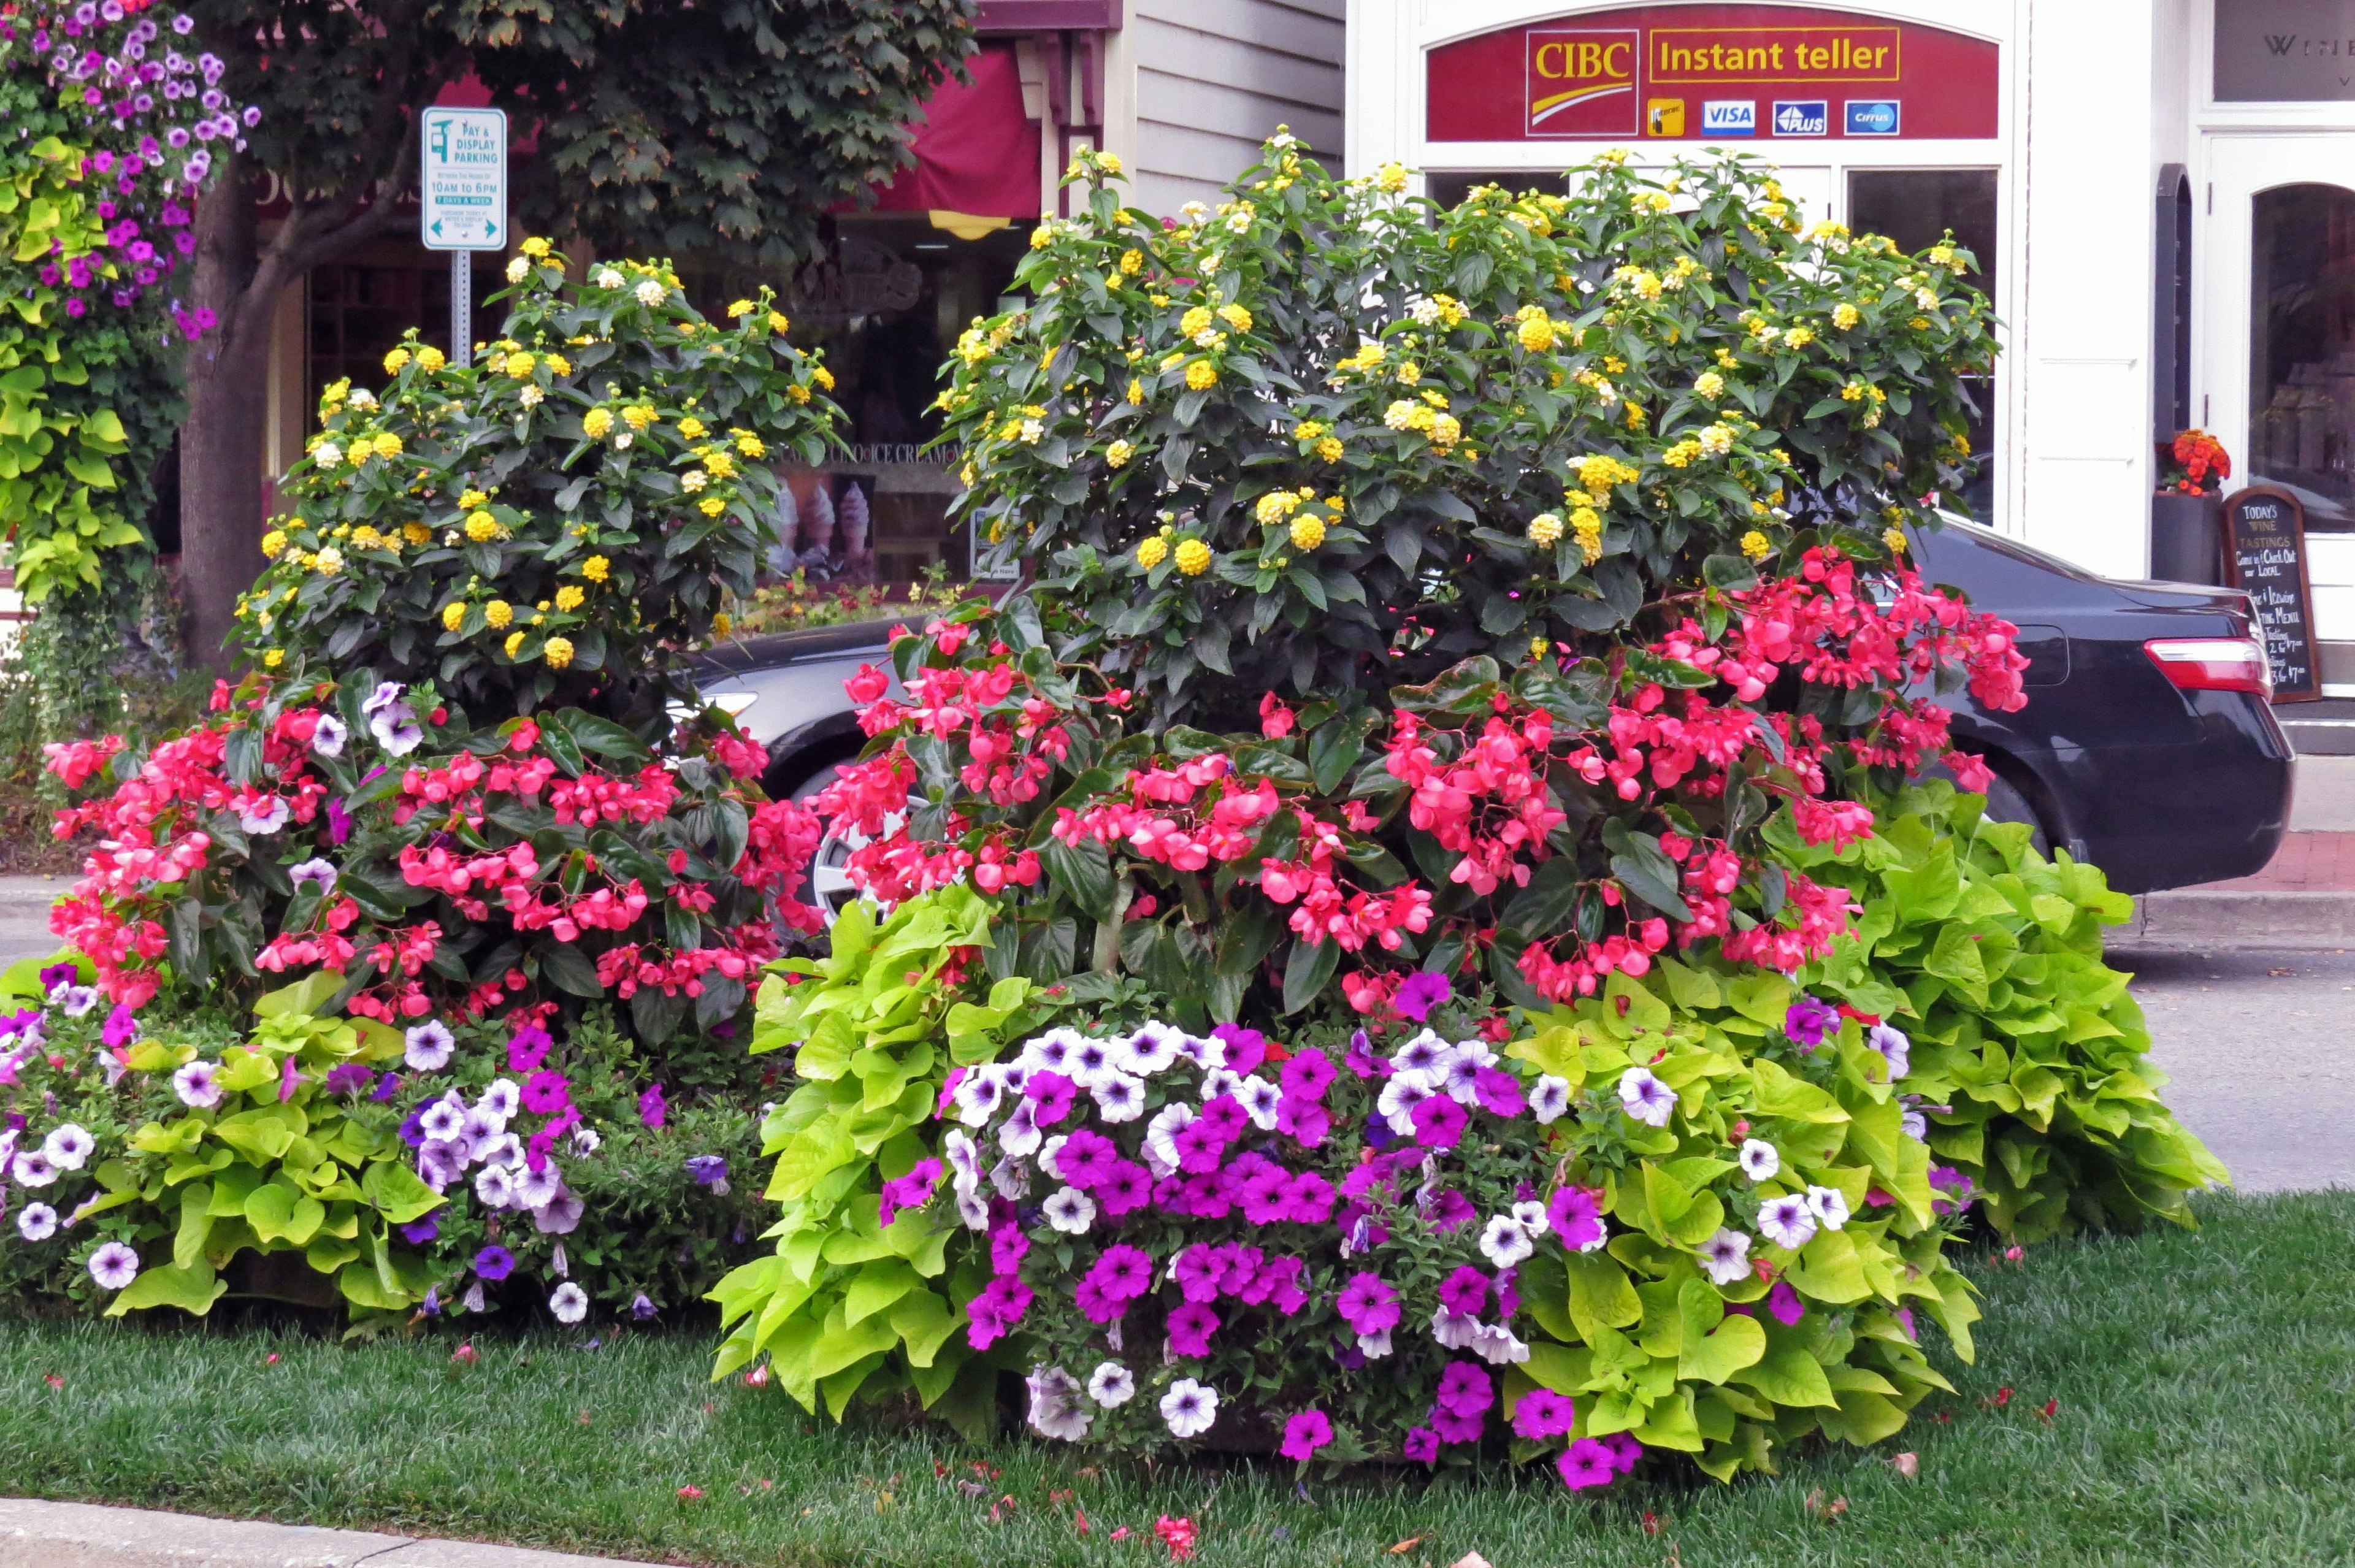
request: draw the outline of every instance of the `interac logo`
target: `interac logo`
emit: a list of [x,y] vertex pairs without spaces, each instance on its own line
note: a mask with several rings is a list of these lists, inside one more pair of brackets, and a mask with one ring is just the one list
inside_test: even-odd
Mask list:
[[1638,29],[1530,28],[1527,34],[1527,94],[1529,132],[1538,135],[1631,134],[1636,131],[1636,71],[1642,50],[1642,36]]

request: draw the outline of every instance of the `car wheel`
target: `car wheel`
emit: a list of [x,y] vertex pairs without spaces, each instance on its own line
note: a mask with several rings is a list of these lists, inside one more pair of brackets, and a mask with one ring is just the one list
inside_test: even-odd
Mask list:
[[[800,898],[819,911],[829,929],[843,908],[861,895],[849,879],[847,869],[852,855],[871,841],[867,836],[848,828],[828,828],[808,867]],[[791,799],[805,805],[837,781],[840,775],[837,764],[828,764],[807,777],[791,791]],[[897,817],[887,819],[887,826],[897,827]]]
[[2040,855],[2050,856],[2051,850],[2050,837],[2038,813],[2024,793],[2006,778],[1997,775],[1984,793],[1987,804],[1984,815],[1987,820],[2004,823],[2025,823],[2033,828],[2032,845]]

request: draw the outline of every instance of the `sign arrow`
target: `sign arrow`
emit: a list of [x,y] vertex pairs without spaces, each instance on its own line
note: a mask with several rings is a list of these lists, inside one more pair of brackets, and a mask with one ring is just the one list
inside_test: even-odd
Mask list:
[[436,238],[440,237],[442,231],[442,221],[437,218],[431,225],[431,230]]

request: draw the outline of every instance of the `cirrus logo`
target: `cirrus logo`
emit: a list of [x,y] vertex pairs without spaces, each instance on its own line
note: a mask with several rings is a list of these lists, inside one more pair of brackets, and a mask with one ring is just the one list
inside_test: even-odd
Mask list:
[[1845,131],[1849,136],[1894,136],[1901,133],[1901,105],[1897,100],[1869,100],[1845,101]]

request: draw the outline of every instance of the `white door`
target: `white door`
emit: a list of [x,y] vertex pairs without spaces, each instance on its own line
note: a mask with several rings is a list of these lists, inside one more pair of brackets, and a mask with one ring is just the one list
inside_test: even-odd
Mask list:
[[2207,181],[2195,191],[2195,293],[2200,302],[2194,335],[2194,417],[2223,443],[2234,466],[2228,491],[2249,482],[2278,485],[2300,496],[2307,513],[2315,620],[2327,693],[2355,697],[2355,133],[2314,134],[2212,134],[2207,138]]

